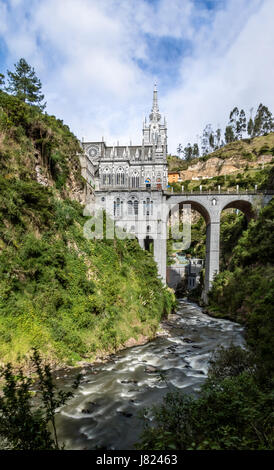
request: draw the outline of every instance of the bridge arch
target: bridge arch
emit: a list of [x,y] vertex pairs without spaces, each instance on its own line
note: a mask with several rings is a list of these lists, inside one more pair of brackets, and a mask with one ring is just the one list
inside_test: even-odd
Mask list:
[[191,197],[188,194],[188,197],[183,196],[174,198],[174,203],[172,200],[168,201],[169,207],[167,218],[168,221],[169,217],[177,207],[181,208],[185,204],[191,205],[191,209],[196,210],[204,218],[206,225],[206,246],[205,269],[205,281],[203,299],[207,303],[207,294],[210,288],[213,279],[215,275],[219,270],[219,254],[220,212],[220,208],[216,206],[217,199],[213,197],[206,199],[202,199],[198,197]]
[[255,214],[252,203],[249,201],[241,199],[235,199],[225,204],[221,208],[221,212],[224,210],[229,209],[231,208],[241,210],[239,211],[243,212],[246,217],[248,222],[253,218],[255,217]]
[[195,199],[191,199],[183,198],[180,201],[179,197],[174,203],[170,203],[169,208],[169,213],[166,218],[169,218],[169,214],[173,212],[179,204],[180,210],[184,204],[188,204],[191,205],[191,209],[195,210],[200,213],[200,214],[204,219],[207,225],[211,222],[211,218],[210,214],[206,206],[200,202],[196,201]]

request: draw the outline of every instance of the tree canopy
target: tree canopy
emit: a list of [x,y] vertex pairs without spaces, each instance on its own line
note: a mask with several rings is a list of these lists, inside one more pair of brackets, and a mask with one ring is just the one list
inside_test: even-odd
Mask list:
[[10,71],[7,71],[8,77],[8,84],[6,88],[6,91],[17,97],[24,102],[29,104],[38,106],[42,110],[44,110],[46,106],[46,103],[42,103],[44,99],[44,96],[41,91],[42,87],[41,81],[36,75],[34,68],[29,65],[23,57],[14,65],[15,69],[14,72]]

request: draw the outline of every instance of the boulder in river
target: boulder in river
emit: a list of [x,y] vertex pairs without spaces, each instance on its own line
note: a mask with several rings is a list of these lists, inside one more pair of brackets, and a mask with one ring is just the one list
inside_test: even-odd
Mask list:
[[133,416],[133,414],[129,412],[123,411],[118,411],[118,415],[119,414],[127,418],[129,418]]
[[124,384],[137,384],[138,382],[137,380],[131,379],[124,379],[126,380],[121,380],[121,383]]
[[145,367],[145,372],[150,373],[154,373],[158,372],[158,369],[156,367],[149,365]]

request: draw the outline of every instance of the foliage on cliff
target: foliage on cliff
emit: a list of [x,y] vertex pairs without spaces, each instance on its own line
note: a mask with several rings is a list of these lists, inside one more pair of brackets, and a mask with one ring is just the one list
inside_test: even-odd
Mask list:
[[[141,250],[136,240],[102,240],[90,241],[83,237],[83,226],[87,220],[79,203],[67,196],[75,197],[83,186],[77,153],[80,149],[77,140],[65,125],[54,117],[43,114],[36,108],[26,104],[0,91],[0,319],[0,352],[1,362],[17,363],[28,357],[31,347],[36,347],[52,362],[74,362],[83,358],[92,358],[100,352],[113,351],[131,337],[142,335],[150,336],[154,334],[161,316],[171,310],[174,300],[172,294],[164,288],[157,276],[156,266],[150,254]],[[45,179],[43,184],[37,183],[42,174]],[[41,171],[37,175],[37,165]]]
[[274,319],[273,312],[274,290],[274,202],[273,200],[261,211],[257,220],[252,220],[247,229],[243,233],[234,249],[226,268],[216,276],[210,295],[210,302],[209,311],[215,315],[225,316],[239,322],[245,323],[247,327],[247,341],[258,354],[264,358],[266,364],[273,368],[273,354],[274,346],[273,335]]

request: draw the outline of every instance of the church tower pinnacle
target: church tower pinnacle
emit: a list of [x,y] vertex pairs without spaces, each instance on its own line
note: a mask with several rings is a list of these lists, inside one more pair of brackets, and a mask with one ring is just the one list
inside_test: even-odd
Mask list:
[[149,145],[155,147],[157,150],[157,154],[159,157],[165,153],[167,148],[167,133],[166,120],[162,125],[161,120],[161,115],[159,111],[158,100],[158,92],[156,83],[155,82],[153,92],[153,98],[151,112],[149,116],[149,120],[148,125],[145,120],[143,127],[143,132],[144,146]]
[[156,122],[160,121],[161,117],[160,113],[159,112],[158,100],[157,91],[157,85],[155,82],[154,86],[153,97],[153,102],[150,117],[150,121]]

